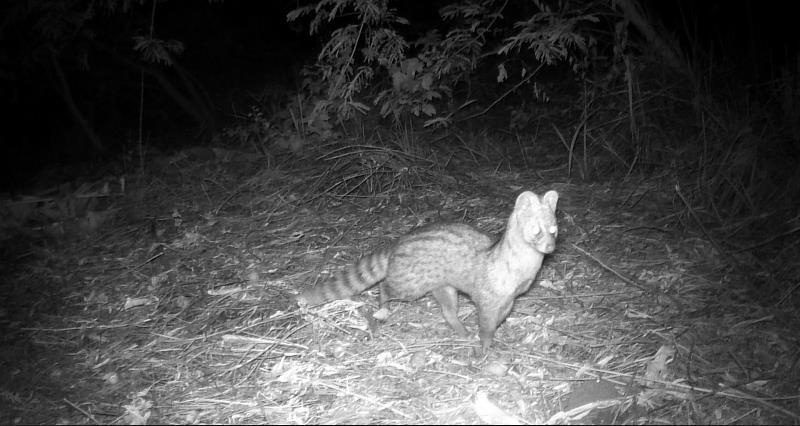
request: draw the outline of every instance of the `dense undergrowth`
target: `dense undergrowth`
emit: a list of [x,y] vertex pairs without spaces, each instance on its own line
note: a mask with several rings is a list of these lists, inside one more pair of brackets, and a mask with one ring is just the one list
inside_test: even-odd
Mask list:
[[[547,155],[551,167],[565,167],[567,176],[585,181],[637,180],[667,176],[673,181],[674,201],[683,212],[675,221],[711,240],[740,271],[765,265],[739,256],[747,252],[769,264],[768,270],[780,270],[796,252],[800,190],[797,96],[794,75],[786,68],[763,84],[748,84],[735,56],[712,57],[705,42],[688,31],[681,43],[663,30],[663,25],[633,2],[617,2],[615,7],[605,2],[481,2],[448,4],[440,9],[441,21],[438,27],[412,30],[402,12],[389,3],[328,0],[301,7],[288,15],[290,20],[308,23],[312,34],[322,35],[325,42],[314,64],[305,68],[300,92],[287,94],[280,106],[255,104],[246,119],[228,128],[224,135],[255,147],[268,158],[278,155],[322,161],[327,167],[326,178],[338,183],[325,189],[342,196],[375,194],[397,187],[408,188],[426,179],[425,173],[464,161],[504,168],[531,166],[531,155]],[[264,110],[279,111],[265,118]],[[767,277],[765,284],[780,282]]]
[[[472,423],[483,422],[713,423],[797,421],[797,306],[800,295],[800,189],[797,74],[785,66],[753,83],[733,55],[714,56],[701,38],[672,36],[635,2],[505,2],[489,1],[442,3],[436,25],[420,26],[412,8],[384,1],[321,0],[289,14],[323,42],[315,62],[303,70],[298,88],[251,93],[245,110],[210,143],[159,155],[141,134],[116,171],[92,169],[100,178],[49,186],[49,191],[0,205],[5,237],[1,240],[3,287],[0,420],[11,422],[271,422]],[[464,220],[490,232],[501,232],[515,192],[548,188],[560,191],[558,251],[549,257],[532,292],[519,298],[512,314],[499,330],[497,350],[481,361],[465,355],[475,341],[453,338],[426,300],[405,304],[377,329],[369,319],[375,298],[335,302],[319,308],[298,307],[292,297],[346,263],[421,224],[440,219]],[[136,47],[158,57],[159,40],[145,38]],[[463,304],[470,325],[475,311]]]

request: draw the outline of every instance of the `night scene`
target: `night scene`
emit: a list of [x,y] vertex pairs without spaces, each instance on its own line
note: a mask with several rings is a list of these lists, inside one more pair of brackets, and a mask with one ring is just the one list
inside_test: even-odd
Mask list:
[[793,2],[661,0],[12,0],[0,4],[0,424],[800,424],[800,31]]

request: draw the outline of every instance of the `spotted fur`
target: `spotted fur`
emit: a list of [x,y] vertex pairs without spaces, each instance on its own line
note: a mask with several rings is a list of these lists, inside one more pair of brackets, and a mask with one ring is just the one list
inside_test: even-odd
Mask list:
[[446,222],[423,226],[401,237],[395,242],[359,259],[356,263],[336,273],[320,285],[305,290],[299,298],[310,304],[318,304],[355,295],[380,282],[380,304],[383,308],[389,300],[414,300],[430,292],[441,306],[444,319],[461,337],[467,337],[467,332],[457,315],[458,306],[457,291],[465,292],[478,307],[479,335],[484,352],[491,345],[496,329],[509,313],[516,297],[529,289],[540,268],[545,254],[554,252],[558,230],[555,212],[559,194],[551,189],[541,197],[527,190],[518,196],[504,233],[499,240],[468,224]]

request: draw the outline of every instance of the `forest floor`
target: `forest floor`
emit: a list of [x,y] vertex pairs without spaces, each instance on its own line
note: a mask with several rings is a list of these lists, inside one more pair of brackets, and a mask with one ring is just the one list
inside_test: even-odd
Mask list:
[[[526,423],[656,423],[751,424],[800,423],[800,319],[797,290],[787,283],[785,295],[767,304],[739,266],[749,261],[738,252],[732,260],[701,233],[690,230],[673,180],[666,176],[588,184],[567,177],[566,168],[516,170],[459,166],[430,172],[424,180],[410,179],[373,195],[340,196],[328,190],[331,178],[323,166],[265,167],[259,157],[240,152],[199,149],[152,161],[145,176],[121,181],[118,176],[4,205],[5,218],[20,217],[11,206],[47,213],[35,225],[7,220],[2,243],[0,310],[0,423],[190,423],[423,423],[427,424]],[[459,315],[473,336],[459,339],[442,319],[436,302],[428,296],[414,302],[394,302],[388,319],[373,330],[366,318],[377,309],[376,291],[317,307],[298,306],[294,299],[299,292],[374,249],[429,221],[462,220],[494,234],[502,232],[517,194],[528,189],[540,194],[552,188],[559,192],[557,249],[545,261],[532,290],[518,298],[487,356],[474,357],[477,327],[474,305],[462,294]]]

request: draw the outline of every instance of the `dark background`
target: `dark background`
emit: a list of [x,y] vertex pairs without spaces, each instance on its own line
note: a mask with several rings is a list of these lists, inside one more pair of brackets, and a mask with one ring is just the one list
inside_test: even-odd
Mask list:
[[[147,2],[113,10],[98,6],[93,17],[82,25],[60,28],[55,24],[69,19],[43,19],[47,14],[32,7],[25,9],[16,4],[3,6],[6,18],[0,33],[0,101],[3,109],[2,144],[2,191],[17,190],[36,183],[31,179],[44,169],[70,166],[80,171],[95,168],[136,147],[141,73],[119,58],[140,62],[139,54],[133,51],[132,36],[148,33],[152,4]],[[255,95],[277,91],[296,91],[301,66],[313,62],[326,33],[309,36],[306,19],[289,24],[285,14],[297,6],[297,2],[228,0],[212,3],[194,0],[169,0],[157,5],[155,24],[157,38],[181,40],[186,50],[176,57],[179,65],[195,78],[207,93],[214,108],[214,122],[203,128],[159,91],[151,78],[145,78],[144,140],[149,147],[167,150],[210,141],[214,132],[247,110]],[[797,72],[798,27],[792,2],[712,1],[661,1],[642,4],[677,39],[688,56],[704,56],[721,75],[714,80],[720,84],[740,86],[742,97],[768,96],[757,90],[777,76],[782,65]],[[105,151],[93,147],[68,111],[58,92],[59,77],[52,67],[51,48],[56,54],[76,103],[104,143]],[[399,15],[409,18],[408,34],[423,32],[440,24],[437,11],[446,1],[395,2]],[[506,19],[514,21],[513,7],[509,7]],[[174,76],[170,67],[161,67],[166,76]]]

